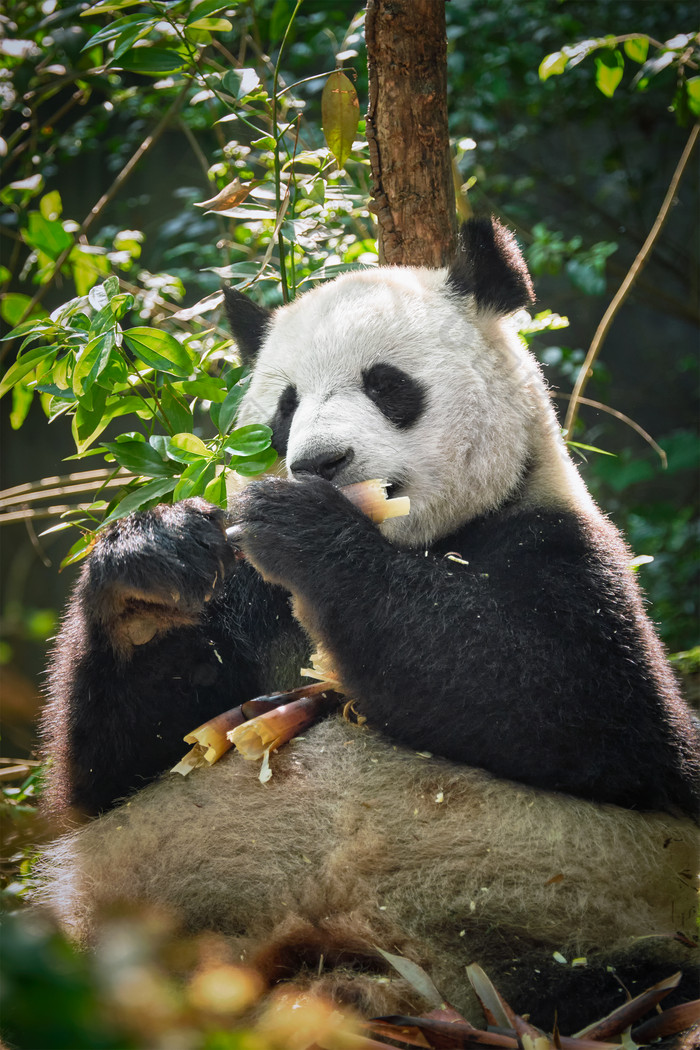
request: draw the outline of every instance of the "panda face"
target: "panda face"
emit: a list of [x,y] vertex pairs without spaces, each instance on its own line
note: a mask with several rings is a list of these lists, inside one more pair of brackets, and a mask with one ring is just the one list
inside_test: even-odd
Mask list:
[[515,492],[528,464],[533,406],[532,381],[537,371],[514,335],[511,322],[475,310],[474,304],[450,290],[446,271],[386,268],[346,276],[319,287],[272,315],[240,413],[240,423],[265,421],[273,428],[273,445],[285,458],[288,475],[300,479],[317,473],[339,486],[377,477],[388,480],[392,494],[411,498],[411,516],[386,522],[381,528],[389,540],[405,546],[425,546],[481,513],[496,508]]

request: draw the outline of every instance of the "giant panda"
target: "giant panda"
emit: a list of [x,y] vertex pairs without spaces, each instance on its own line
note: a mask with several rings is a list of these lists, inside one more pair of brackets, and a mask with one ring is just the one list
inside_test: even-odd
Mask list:
[[[270,982],[307,983],[366,1014],[418,1012],[426,1004],[377,950],[402,954],[426,968],[440,991],[477,1025],[484,1020],[465,979],[465,965],[481,963],[514,1007],[542,1026],[571,1031],[625,1000],[616,968],[633,990],[689,964],[689,949],[675,935],[692,930],[699,807],[699,739],[644,610],[624,542],[590,497],[565,448],[539,367],[518,338],[513,315],[532,301],[532,283],[513,237],[493,219],[467,222],[454,264],[446,269],[383,268],[345,275],[270,313],[235,290],[225,294],[232,331],[252,373],[238,420],[268,423],[288,474],[253,482],[231,505],[227,516],[198,498],[136,514],[105,529],[83,569],[56,645],[42,735],[53,762],[46,793],[55,813],[95,818],[62,836],[43,857],[44,899],[79,941],[91,943],[106,907],[123,899],[165,906],[190,930],[217,930]],[[261,785],[257,768],[234,753],[186,778],[165,772],[183,755],[183,735],[208,718],[254,696],[297,685],[310,650],[323,646],[364,724],[332,714],[273,756],[271,782]],[[375,526],[341,493],[341,486],[377,476],[411,500],[411,514]],[[234,555],[225,528],[233,523],[240,557]]]

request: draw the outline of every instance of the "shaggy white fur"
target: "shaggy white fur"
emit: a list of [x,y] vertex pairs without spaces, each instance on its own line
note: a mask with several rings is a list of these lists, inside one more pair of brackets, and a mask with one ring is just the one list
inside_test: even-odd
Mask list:
[[[393,543],[416,547],[435,542],[472,518],[502,505],[528,471],[523,501],[539,507],[593,508],[592,501],[569,457],[537,363],[517,335],[514,320],[476,311],[472,302],[446,290],[447,270],[384,268],[345,276],[311,291],[274,315],[240,411],[240,424],[273,418],[281,393],[291,383],[300,398],[289,435],[287,464],[330,450],[354,449],[354,460],[337,480],[342,485],[375,477],[398,480],[411,500],[411,515],[386,522],[381,529]],[[362,392],[361,372],[386,359],[426,387],[430,401],[426,412],[407,430],[397,430]]]

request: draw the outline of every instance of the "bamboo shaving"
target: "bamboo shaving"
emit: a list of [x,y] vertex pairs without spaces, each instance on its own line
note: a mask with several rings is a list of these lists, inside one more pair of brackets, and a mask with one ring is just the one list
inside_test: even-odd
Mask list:
[[267,783],[271,778],[273,774],[270,765],[270,748],[267,748],[264,753],[258,778],[261,784]]
[[184,776],[188,775],[194,769],[208,765],[205,755],[205,748],[200,744],[196,744],[171,770],[172,773],[178,773]]

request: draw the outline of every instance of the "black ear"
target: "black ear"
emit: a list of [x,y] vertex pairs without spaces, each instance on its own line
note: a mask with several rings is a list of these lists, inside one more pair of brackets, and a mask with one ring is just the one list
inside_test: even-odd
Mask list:
[[501,315],[509,314],[532,303],[535,297],[532,281],[521,253],[513,234],[493,218],[473,218],[464,224],[460,231],[457,255],[449,271],[447,282],[449,288],[462,295],[473,295],[478,309]]
[[228,287],[223,289],[227,316],[231,332],[235,340],[243,363],[251,365],[257,355],[265,335],[266,329],[270,321],[271,313],[237,290]]

